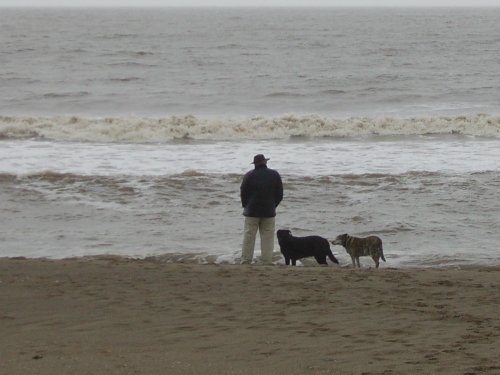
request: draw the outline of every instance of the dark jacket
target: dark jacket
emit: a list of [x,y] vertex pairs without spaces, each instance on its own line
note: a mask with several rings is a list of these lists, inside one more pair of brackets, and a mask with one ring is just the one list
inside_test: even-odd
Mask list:
[[265,165],[260,165],[250,171],[244,176],[240,189],[242,206],[244,207],[243,215],[251,217],[272,217],[276,216],[276,209],[283,197],[283,187],[281,178],[278,172],[269,168]]

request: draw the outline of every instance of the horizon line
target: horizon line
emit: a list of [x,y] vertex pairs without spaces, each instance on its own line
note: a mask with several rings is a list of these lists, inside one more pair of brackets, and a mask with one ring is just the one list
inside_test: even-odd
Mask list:
[[85,5],[0,5],[0,8],[82,8],[86,9],[93,8],[110,8],[114,9],[119,8],[373,8],[418,8],[422,9],[429,8],[444,8],[448,9],[453,8],[500,8],[500,5],[418,5],[372,5],[368,6],[364,5],[292,5],[89,5],[91,6]]
[[500,7],[500,4],[496,5],[476,5],[472,4],[468,5],[271,5],[203,5],[136,5],[97,5],[53,5],[49,4],[43,5],[4,5],[0,4],[0,8],[496,8]]

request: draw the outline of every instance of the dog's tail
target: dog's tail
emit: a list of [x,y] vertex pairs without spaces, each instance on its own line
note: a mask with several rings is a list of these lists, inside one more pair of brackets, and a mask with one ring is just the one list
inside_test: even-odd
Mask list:
[[336,259],[331,250],[327,253],[327,254],[330,260],[335,263],[338,264],[339,264],[338,260]]
[[384,256],[382,243],[380,246],[380,254],[381,258],[385,263],[386,261],[386,260]]

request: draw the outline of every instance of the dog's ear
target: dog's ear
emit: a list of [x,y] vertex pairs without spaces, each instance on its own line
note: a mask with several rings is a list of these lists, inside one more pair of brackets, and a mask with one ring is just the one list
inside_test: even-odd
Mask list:
[[338,235],[335,239],[335,240],[344,241],[346,238],[347,234],[343,233],[345,234]]

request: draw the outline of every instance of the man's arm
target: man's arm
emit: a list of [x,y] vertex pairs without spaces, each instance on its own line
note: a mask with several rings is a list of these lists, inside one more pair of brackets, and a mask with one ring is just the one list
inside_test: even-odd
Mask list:
[[275,203],[276,207],[279,205],[283,198],[283,186],[281,177],[278,172],[277,175],[277,182],[275,192]]
[[242,207],[245,207],[247,205],[248,201],[249,192],[248,191],[248,175],[245,175],[241,184],[240,189],[240,197],[242,205]]

